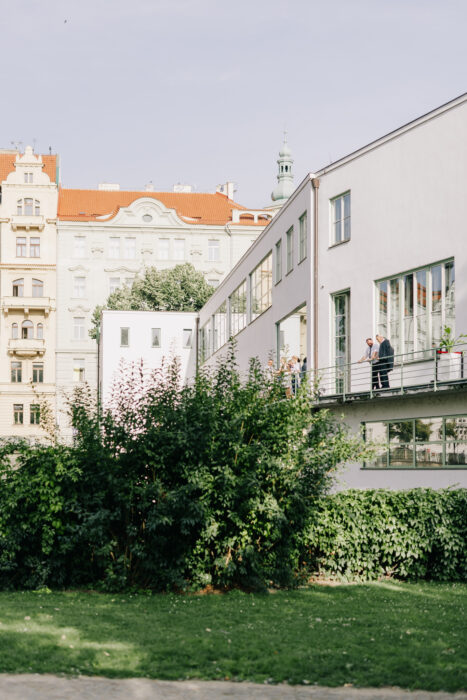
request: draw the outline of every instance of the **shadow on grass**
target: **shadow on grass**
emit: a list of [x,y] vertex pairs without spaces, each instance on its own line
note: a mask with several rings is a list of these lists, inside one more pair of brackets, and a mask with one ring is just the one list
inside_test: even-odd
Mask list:
[[29,593],[0,593],[0,672],[74,673],[103,675],[111,677],[145,676],[163,679],[205,678],[298,683],[308,682],[331,686],[349,683],[359,686],[396,685],[407,688],[456,691],[466,687],[467,661],[464,645],[466,585],[405,584],[385,582],[380,584],[353,585],[334,587],[314,586],[307,590],[281,591],[273,595],[233,593],[217,596],[157,595],[153,596],[70,593],[37,594]]

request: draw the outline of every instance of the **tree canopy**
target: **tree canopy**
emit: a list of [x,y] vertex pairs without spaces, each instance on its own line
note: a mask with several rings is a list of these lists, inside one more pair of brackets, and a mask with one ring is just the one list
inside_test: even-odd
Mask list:
[[136,278],[131,287],[127,286],[122,287],[110,294],[104,305],[98,305],[93,312],[92,325],[89,336],[96,338],[100,320],[100,314],[103,309],[118,310],[182,311],[198,311],[206,302],[214,290],[206,281],[202,272],[197,271],[191,263],[184,263],[169,269],[160,270],[154,267],[147,268],[142,275]]

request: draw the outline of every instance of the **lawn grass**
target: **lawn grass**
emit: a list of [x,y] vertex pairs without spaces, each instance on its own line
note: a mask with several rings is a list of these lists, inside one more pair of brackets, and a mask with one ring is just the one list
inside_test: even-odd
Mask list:
[[225,679],[265,682],[314,683],[335,687],[347,683],[364,687],[394,685],[414,689],[457,691],[467,686],[467,668],[465,607],[467,586],[459,584],[409,584],[386,582],[367,585],[313,586],[306,590],[284,591],[264,595],[235,592],[223,595],[187,595],[101,594],[89,592],[33,593],[0,593],[0,672],[64,673],[121,677],[143,676],[162,679]]

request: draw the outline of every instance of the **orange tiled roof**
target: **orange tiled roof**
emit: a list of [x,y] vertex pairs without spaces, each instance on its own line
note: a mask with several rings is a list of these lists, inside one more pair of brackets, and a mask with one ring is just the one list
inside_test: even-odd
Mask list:
[[[58,218],[63,221],[94,221],[101,217],[113,218],[121,207],[126,207],[139,198],[152,198],[156,199],[169,209],[175,209],[180,218],[188,223],[215,225],[223,225],[232,220],[232,209],[245,210],[245,207],[236,203],[220,193],[187,193],[91,190],[69,189],[61,189],[59,195]],[[256,225],[251,222],[241,221],[241,224],[246,223]],[[266,222],[255,224],[264,226]]]
[[[14,153],[0,153],[0,183],[6,179],[9,173],[15,171],[15,166],[16,152]],[[42,155],[42,161],[44,165],[43,171],[47,174],[52,182],[55,182],[56,176],[56,155]]]

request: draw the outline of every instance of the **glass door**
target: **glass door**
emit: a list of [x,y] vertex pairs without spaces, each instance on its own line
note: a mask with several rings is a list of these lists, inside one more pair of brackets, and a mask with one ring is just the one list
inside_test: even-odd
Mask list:
[[350,291],[347,291],[334,295],[333,299],[334,331],[333,347],[335,371],[335,389],[336,393],[348,392],[350,387],[350,339],[349,335],[350,323]]

